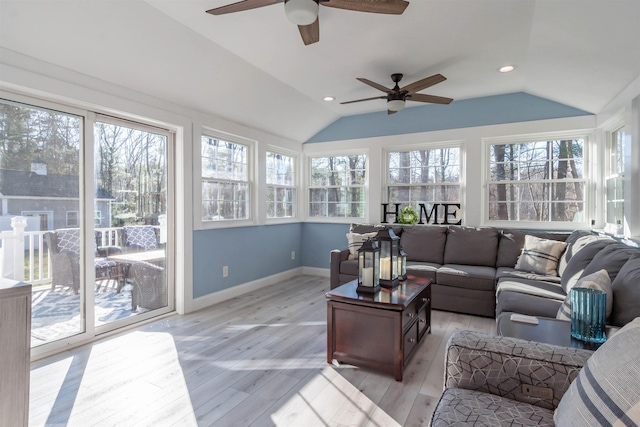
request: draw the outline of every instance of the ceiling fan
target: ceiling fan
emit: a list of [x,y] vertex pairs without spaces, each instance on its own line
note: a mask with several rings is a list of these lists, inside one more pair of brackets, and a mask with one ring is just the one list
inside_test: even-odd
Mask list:
[[388,114],[393,114],[403,109],[407,100],[420,102],[440,104],[449,104],[454,100],[450,98],[415,93],[442,82],[447,79],[439,73],[432,76],[422,79],[400,88],[398,84],[402,78],[404,74],[396,73],[390,76],[395,85],[393,89],[389,89],[379,84],[364,78],[358,78],[356,79],[387,94],[386,96],[375,97],[343,102],[340,104],[345,104],[380,99],[387,99],[387,106]]
[[319,24],[318,13],[319,5],[355,11],[388,14],[402,14],[408,5],[409,1],[399,0],[245,0],[205,11],[213,15],[219,15],[258,8],[284,2],[285,14],[290,21],[298,26],[304,44],[308,45],[319,41]]

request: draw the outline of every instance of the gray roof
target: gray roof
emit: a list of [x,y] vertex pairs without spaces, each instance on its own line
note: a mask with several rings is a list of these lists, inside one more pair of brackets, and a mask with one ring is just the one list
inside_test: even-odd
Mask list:
[[[63,175],[55,174],[39,175],[33,172],[16,170],[0,169],[0,194],[7,196],[24,196],[53,198],[57,197],[74,198],[79,198],[79,177],[75,175]],[[95,196],[99,199],[115,199],[107,190],[102,188],[97,188]]]

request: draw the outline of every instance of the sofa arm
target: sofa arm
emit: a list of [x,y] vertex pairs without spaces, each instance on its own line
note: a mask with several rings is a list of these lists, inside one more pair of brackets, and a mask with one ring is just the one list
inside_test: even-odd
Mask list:
[[[472,331],[462,331],[452,335],[447,344],[445,359],[445,388],[457,387],[485,392],[549,409],[555,409],[563,395],[593,352],[588,350],[557,346],[507,337],[494,336]],[[530,385],[544,388],[546,392],[552,391],[552,397],[532,397],[523,393],[523,385]]]
[[347,261],[349,254],[349,249],[333,249],[330,254],[330,289],[334,289],[340,285],[340,265],[342,261]]

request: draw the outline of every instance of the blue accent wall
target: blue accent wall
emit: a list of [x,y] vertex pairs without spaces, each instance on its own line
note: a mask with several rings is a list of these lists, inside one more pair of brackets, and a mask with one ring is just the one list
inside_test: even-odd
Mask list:
[[515,93],[455,101],[448,105],[440,105],[430,104],[406,108],[397,114],[389,115],[384,111],[340,118],[308,140],[307,143],[314,143],[423,132],[519,122],[592,115],[591,113],[526,93]]
[[[303,252],[301,248],[303,223],[271,225],[195,231],[193,235],[193,297],[195,298],[296,268],[302,266]],[[229,276],[223,279],[222,274],[225,264],[229,269]],[[296,251],[296,260],[291,260],[291,251]]]
[[343,249],[347,247],[347,239],[346,235],[350,228],[350,224],[342,224],[310,223],[308,222],[303,224],[302,231],[302,241],[303,265],[307,267],[326,268],[330,268],[330,251],[334,249]]

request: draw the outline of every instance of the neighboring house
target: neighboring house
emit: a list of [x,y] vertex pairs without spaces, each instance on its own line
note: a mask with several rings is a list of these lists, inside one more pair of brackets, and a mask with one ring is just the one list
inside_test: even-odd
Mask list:
[[[79,177],[75,175],[48,174],[43,163],[33,163],[31,171],[0,169],[0,216],[11,216],[40,217],[39,230],[50,230],[64,228],[79,227]],[[115,198],[107,191],[98,187],[95,196],[95,227],[109,227],[111,223],[111,203]]]

